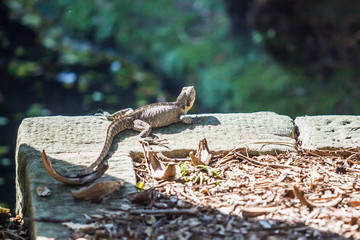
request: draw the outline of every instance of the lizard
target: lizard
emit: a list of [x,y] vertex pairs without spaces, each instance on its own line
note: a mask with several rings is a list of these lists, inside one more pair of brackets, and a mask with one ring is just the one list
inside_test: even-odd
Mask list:
[[127,129],[132,129],[140,132],[139,137],[139,141],[146,141],[156,143],[158,143],[162,141],[148,137],[151,132],[152,128],[164,127],[179,122],[183,122],[187,124],[197,123],[198,119],[186,116],[187,112],[193,105],[196,95],[195,89],[193,86],[183,87],[181,92],[175,102],[170,102],[154,103],[140,107],[135,110],[128,108],[118,111],[112,114],[105,112],[99,114],[95,114],[95,116],[102,116],[111,121],[107,129],[106,138],[102,149],[96,161],[75,176],[62,175],[53,168],[51,162],[43,149],[42,154],[42,162],[48,174],[60,182],[71,185],[82,185],[93,181],[99,178],[105,173],[108,168],[108,164],[105,158],[108,153],[114,137],[119,133]]

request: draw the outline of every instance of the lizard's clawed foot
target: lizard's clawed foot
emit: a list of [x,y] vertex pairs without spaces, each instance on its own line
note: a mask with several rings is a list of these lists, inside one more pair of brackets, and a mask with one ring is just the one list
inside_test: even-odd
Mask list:
[[149,144],[157,145],[162,146],[167,148],[169,148],[165,145],[168,144],[168,140],[167,139],[163,139],[147,137],[145,138],[140,138],[139,141],[141,143],[145,143],[145,142]]
[[105,111],[101,109],[99,109],[97,114],[96,112],[94,115],[95,116],[107,117],[111,115],[111,114],[106,111]]
[[181,121],[186,124],[192,124],[201,122],[204,119],[201,117],[191,117],[191,118],[187,116],[184,115],[180,117],[180,121]]
[[193,117],[192,116],[191,121],[192,124],[202,122],[204,119],[204,117]]
[[108,112],[101,109],[97,110],[100,112],[94,114],[94,116],[98,116],[106,118],[109,120],[113,120],[114,119],[112,115]]

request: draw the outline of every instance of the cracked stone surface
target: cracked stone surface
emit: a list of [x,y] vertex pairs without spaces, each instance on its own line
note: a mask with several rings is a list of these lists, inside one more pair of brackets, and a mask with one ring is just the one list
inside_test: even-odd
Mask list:
[[[57,116],[55,117],[41,117],[24,119],[18,131],[16,158],[17,177],[16,181],[17,189],[17,212],[23,212],[26,217],[53,217],[69,219],[73,222],[85,222],[84,214],[91,214],[112,206],[118,206],[127,201],[126,194],[135,191],[135,176],[132,165],[132,159],[142,157],[142,149],[138,139],[138,133],[132,130],[126,130],[116,136],[108,155],[109,169],[99,181],[113,179],[124,179],[126,187],[105,200],[100,204],[95,204],[88,202],[75,202],[71,195],[71,190],[79,189],[80,187],[67,186],[51,178],[42,165],[41,158],[41,152],[44,148],[53,164],[54,168],[63,173],[68,172],[73,172],[93,162],[101,151],[105,137],[106,130],[110,122],[105,119],[91,116],[83,117],[71,117]],[[199,140],[205,137],[208,142],[210,150],[230,150],[236,147],[249,147],[249,154],[274,154],[286,151],[296,151],[296,142],[293,131],[294,127],[293,122],[288,116],[279,115],[271,112],[259,112],[257,113],[220,114],[212,114],[190,115],[190,117],[200,117],[202,121],[193,125],[188,125],[181,123],[158,129],[154,129],[153,133],[160,138],[164,138],[169,141],[168,148],[157,146],[153,147],[155,151],[161,151],[169,157],[186,157],[190,151],[197,149]],[[70,232],[67,228],[59,224],[51,223],[33,222],[30,228],[34,238],[42,239],[53,237],[57,239],[67,239]],[[52,192],[52,196],[45,198],[39,197],[36,193],[36,188],[45,184]]]
[[360,116],[338,115],[325,115],[323,116],[314,116],[298,117],[295,119],[295,123],[298,128],[299,134],[298,138],[301,144],[300,146],[305,149],[316,150],[331,150],[351,148],[360,147]]

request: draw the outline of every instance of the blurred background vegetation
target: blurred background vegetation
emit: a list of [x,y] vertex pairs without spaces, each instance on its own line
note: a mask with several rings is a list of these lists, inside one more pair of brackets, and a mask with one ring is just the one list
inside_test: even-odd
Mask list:
[[301,0],[154,0],[150,1],[130,0],[6,0],[0,3],[0,191],[0,204],[13,207],[15,199],[15,174],[14,157],[17,129],[23,118],[50,115],[92,115],[100,108],[111,112],[127,107],[136,107],[152,102],[174,100],[183,85],[195,85],[197,92],[197,98],[193,112],[250,112],[268,110],[291,116],[322,114],[358,114],[360,110],[360,83],[359,79],[360,63],[360,2],[355,0],[342,1],[334,0],[305,1]]

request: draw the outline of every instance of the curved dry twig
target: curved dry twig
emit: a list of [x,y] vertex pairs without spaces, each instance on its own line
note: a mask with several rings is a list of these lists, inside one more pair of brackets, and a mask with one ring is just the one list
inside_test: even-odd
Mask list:
[[107,162],[105,162],[98,167],[98,169],[91,173],[86,175],[81,175],[76,177],[72,177],[64,176],[62,175],[53,168],[51,162],[47,156],[44,149],[43,149],[42,154],[42,161],[45,168],[49,175],[58,181],[59,181],[66,184],[73,185],[82,185],[93,181],[99,178],[105,173],[108,168],[108,166]]
[[294,184],[293,189],[294,195],[299,199],[300,203],[309,207],[309,208],[318,207],[333,207],[339,204],[344,198],[344,194],[339,194],[339,196],[335,199],[331,201],[324,203],[318,204],[320,203],[314,203],[309,201],[303,196],[303,192],[295,185]]

